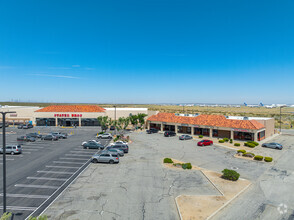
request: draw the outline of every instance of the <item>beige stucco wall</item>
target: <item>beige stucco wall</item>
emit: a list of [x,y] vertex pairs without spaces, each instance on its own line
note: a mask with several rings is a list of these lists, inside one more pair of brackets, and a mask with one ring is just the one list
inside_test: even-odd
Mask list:
[[257,121],[264,125],[265,127],[265,138],[267,138],[273,135],[275,131],[275,119],[273,118],[269,118],[271,119],[263,120],[255,120]]
[[[135,115],[140,114],[138,113],[143,113],[148,115],[149,116],[148,112],[148,108],[116,108],[116,119],[118,119],[120,117],[129,117],[130,114]],[[106,110],[106,115],[111,118],[114,119],[115,119],[115,108],[105,108]]]
[[[6,119],[10,121],[15,120],[15,121],[20,120],[26,120],[22,122],[29,121],[34,121],[33,116],[34,118],[34,113],[35,111],[41,109],[38,107],[20,107],[14,106],[16,107],[10,106],[8,107],[4,107],[0,108],[1,113],[2,112],[14,111],[17,113],[11,114],[7,114]],[[0,117],[2,122],[2,114]]]

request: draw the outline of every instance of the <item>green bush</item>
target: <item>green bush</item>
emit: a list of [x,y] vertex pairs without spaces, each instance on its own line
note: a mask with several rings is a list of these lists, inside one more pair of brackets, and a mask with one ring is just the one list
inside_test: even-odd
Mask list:
[[203,135],[199,135],[199,138],[203,138]]
[[223,138],[224,141],[227,142],[229,141],[229,138]]
[[184,163],[183,165],[182,163],[182,168],[185,169],[192,169],[192,167],[191,163]]
[[264,161],[267,162],[272,162],[273,159],[270,157],[264,157]]
[[240,143],[234,143],[234,146],[240,146]]
[[237,153],[244,153],[242,154],[246,153],[246,150],[240,149],[242,150],[238,150]]
[[254,158],[254,160],[258,160],[259,161],[263,160],[263,156],[259,155],[256,155]]
[[224,143],[226,141],[222,140],[219,140],[219,143]]
[[253,143],[247,143],[247,145],[246,146],[251,148],[255,148],[257,146]]
[[119,140],[120,139],[117,137],[112,140],[115,142]]
[[100,132],[97,134],[104,134],[106,132]]
[[172,159],[170,158],[164,158],[164,161],[162,162],[167,163],[173,163]]
[[230,139],[230,143],[233,143],[233,141],[234,140]]
[[244,146],[247,146],[248,143],[246,142],[245,141]]
[[43,216],[34,217],[30,216],[28,220],[47,220],[48,219],[46,215],[41,215]]
[[256,146],[258,146],[260,144],[254,141],[249,141],[246,143],[251,143],[255,145]]
[[0,218],[0,220],[10,220],[12,215],[12,213],[6,212],[4,213],[3,214]]
[[239,179],[240,175],[239,173],[234,170],[225,169],[221,172],[223,173],[222,178],[229,180],[236,181]]

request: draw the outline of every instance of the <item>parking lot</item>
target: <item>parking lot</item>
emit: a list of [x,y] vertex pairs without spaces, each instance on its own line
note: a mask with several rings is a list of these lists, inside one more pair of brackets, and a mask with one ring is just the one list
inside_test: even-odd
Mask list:
[[[63,189],[89,165],[91,156],[98,150],[92,149],[83,149],[81,145],[83,141],[93,140],[98,130],[85,128],[75,129],[67,129],[44,127],[35,128],[26,130],[14,128],[7,128],[6,144],[20,144],[15,140],[20,136],[28,133],[40,131],[43,134],[58,131],[69,133],[73,132],[73,135],[69,135],[67,139],[60,139],[57,141],[49,141],[37,139],[35,142],[22,142],[23,153],[19,155],[6,155],[7,161],[7,209],[15,214],[14,219],[25,219],[31,212],[39,213],[55,199]],[[2,182],[3,175],[2,170],[2,154],[0,158],[1,166],[0,172],[1,180],[0,208],[2,208],[3,187]],[[109,141],[103,140],[100,144],[107,145]],[[2,134],[0,140],[2,144]]]
[[[291,219],[294,202],[290,193],[293,189],[293,166],[288,161],[293,153],[291,144],[294,137],[278,136],[275,141],[282,141],[285,148],[281,151],[276,152],[280,154],[280,159],[271,163],[244,160],[233,157],[236,151],[216,146],[196,147],[197,142],[192,140],[179,141],[177,137],[164,138],[162,134],[147,134],[143,133],[133,133],[129,136],[134,142],[130,146],[130,153],[122,158],[119,164],[112,165],[106,164],[91,164],[88,168],[44,213],[52,219],[179,219],[174,199],[177,195],[219,195],[217,190],[207,181],[201,173],[193,170],[181,170],[165,168],[162,164],[162,159],[167,156],[185,162],[190,162],[194,165],[219,172],[225,168],[234,169],[240,173],[242,178],[249,179],[253,184],[248,190],[217,215],[213,219],[236,219],[243,215],[245,219],[256,219],[275,214],[276,219]],[[276,210],[280,203],[287,203],[288,211],[282,215]],[[278,184],[271,186],[273,179]],[[286,177],[280,175],[286,172]],[[275,207],[270,209],[260,207]],[[282,181],[287,177],[287,182]],[[283,169],[280,168],[283,163]]]

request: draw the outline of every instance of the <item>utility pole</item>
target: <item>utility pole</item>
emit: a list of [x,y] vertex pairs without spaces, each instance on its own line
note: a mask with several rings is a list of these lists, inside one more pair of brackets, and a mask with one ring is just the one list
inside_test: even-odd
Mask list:
[[287,106],[280,106],[280,134],[281,132],[281,122],[282,124],[281,119],[281,109]]
[[117,134],[116,125],[117,124],[116,119],[116,105],[114,105],[115,110],[114,114],[115,120],[115,134]]
[[17,113],[15,112],[0,112],[2,114],[3,130],[3,213],[7,212],[6,211],[6,135],[5,131],[6,123],[5,118],[6,114],[11,113]]

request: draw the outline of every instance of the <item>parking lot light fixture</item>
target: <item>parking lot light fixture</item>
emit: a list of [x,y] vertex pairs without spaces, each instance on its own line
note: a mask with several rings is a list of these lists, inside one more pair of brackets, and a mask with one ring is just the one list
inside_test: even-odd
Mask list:
[[14,111],[12,112],[0,112],[2,114],[2,118],[3,128],[2,126],[3,132],[3,151],[2,149],[3,157],[3,213],[7,212],[6,211],[6,148],[5,131],[6,123],[5,118],[6,114],[11,113],[17,113]]

